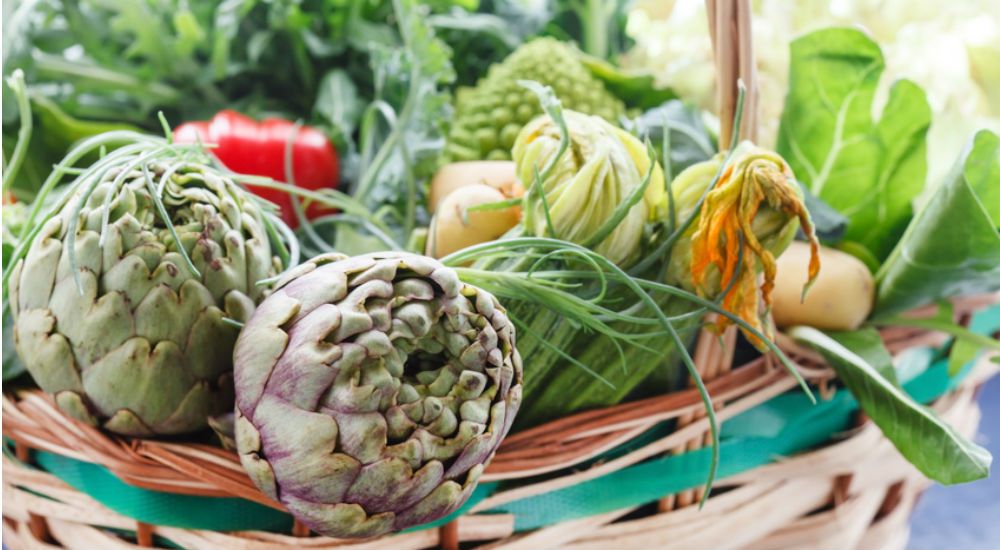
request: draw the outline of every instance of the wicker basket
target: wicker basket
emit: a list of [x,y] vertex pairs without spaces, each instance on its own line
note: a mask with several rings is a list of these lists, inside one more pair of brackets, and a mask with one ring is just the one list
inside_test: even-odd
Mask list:
[[[658,455],[680,453],[703,445],[708,428],[698,396],[690,390],[560,419],[508,438],[487,471],[484,481],[521,479],[524,483],[492,494],[443,526],[364,541],[347,541],[313,536],[296,525],[286,534],[260,531],[220,532],[148,524],[115,512],[51,474],[31,466],[31,449],[102,466],[129,485],[165,493],[207,496],[234,496],[274,507],[281,506],[260,494],[244,473],[236,455],[211,446],[118,438],[64,416],[48,396],[34,390],[3,398],[3,433],[16,444],[17,458],[3,457],[4,542],[12,549],[51,548],[129,548],[154,546],[154,535],[188,549],[350,548],[355,549],[457,548],[460,542],[487,543],[485,548],[707,548],[903,548],[907,539],[909,512],[928,481],[899,455],[874,424],[857,417],[855,426],[819,448],[720,479],[703,509],[691,504],[699,497],[692,488],[662,498],[653,506],[630,506],[599,515],[569,520],[524,533],[515,532],[515,515],[493,512],[510,503],[554,492],[628,469]],[[708,386],[720,405],[719,420],[731,419],[796,387],[794,379],[765,356],[717,376]],[[1000,368],[984,354],[956,387],[938,399],[932,407],[961,433],[970,437],[979,423],[976,389]],[[572,469],[669,419],[688,420],[672,431],[609,461]],[[943,335],[891,327],[881,333],[893,354],[943,342]],[[823,388],[832,375],[813,354],[780,338],[781,345],[806,378]],[[727,351],[713,345],[719,338],[702,338],[697,352],[698,366],[708,373],[721,368]],[[992,297],[958,302],[955,309],[963,317],[998,300]],[[833,391],[822,390],[830,401]]]
[[[67,483],[38,460],[47,457],[97,466],[127,486],[149,492],[150,496],[233,497],[271,509],[283,509],[254,488],[235,454],[210,445],[116,437],[64,416],[50,398],[37,390],[3,395],[3,433],[14,452],[3,457],[3,542],[12,550],[42,548],[130,548],[169,545],[195,549],[227,548],[253,550],[288,548],[412,549],[481,544],[483,548],[861,548],[904,548],[907,539],[909,511],[928,481],[899,455],[874,425],[845,404],[836,420],[824,429],[802,430],[812,437],[768,453],[761,466],[724,469],[703,509],[696,505],[701,496],[698,482],[671,483],[670,471],[693,467],[683,460],[697,457],[709,439],[708,421],[698,392],[693,389],[576,414],[509,436],[483,476],[483,484],[494,488],[440,525],[371,540],[347,541],[315,536],[289,518],[287,531],[261,530],[213,531],[158,524],[114,511],[82,483]],[[733,366],[737,335],[732,328],[721,337],[703,331],[695,346],[694,360],[718,408],[718,419],[730,425],[780,399],[798,395],[795,380],[768,355]],[[755,76],[749,41],[749,2],[745,0],[708,1],[719,80],[720,120],[731,120],[738,78],[750,85],[741,133],[752,140],[755,127]],[[653,484],[625,505],[609,501],[602,513],[541,523],[523,504],[610,479],[636,479],[628,476],[649,465],[665,464],[661,484]],[[997,364],[981,356],[957,385],[937,387],[933,408],[962,434],[973,435],[980,419],[975,397],[978,386],[998,370]],[[849,396],[827,384],[834,375],[819,356],[779,335],[778,343],[808,382],[819,388],[824,403],[848,403]],[[946,336],[921,330],[889,328],[880,332],[894,358],[916,348],[942,346]],[[966,324],[973,313],[998,301],[994,296],[955,301],[955,313]],[[732,454],[765,452],[750,438],[733,447]],[[720,142],[728,142],[731,126],[723,125]]]

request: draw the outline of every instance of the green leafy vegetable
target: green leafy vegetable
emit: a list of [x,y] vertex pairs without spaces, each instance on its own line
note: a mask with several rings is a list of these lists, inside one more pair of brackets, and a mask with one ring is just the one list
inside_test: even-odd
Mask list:
[[[403,201],[403,207],[395,209],[405,218],[397,221],[403,228],[401,241],[416,227],[413,209],[417,203],[416,173],[422,162],[425,175],[429,175],[434,162],[442,144],[445,122],[450,113],[449,94],[444,88],[454,81],[455,73],[450,62],[451,52],[447,45],[435,36],[432,29],[425,20],[426,13],[416,0],[395,0],[393,4],[404,48],[379,47],[373,50],[371,64],[375,74],[375,100],[365,111],[361,132],[361,177],[353,191],[356,201],[374,207],[388,200]],[[383,139],[374,138],[377,131],[374,120],[380,116],[386,123],[387,128]]]
[[953,305],[947,301],[940,301],[935,315],[928,317],[915,317],[903,315],[885,315],[877,316],[868,322],[874,326],[895,326],[910,327],[942,332],[949,334],[960,340],[976,346],[1000,350],[1000,342],[990,337],[972,331],[958,324],[954,320]]
[[630,0],[554,0],[547,2],[528,2],[520,0],[521,5],[536,4],[544,6],[545,11],[551,10],[552,18],[545,27],[547,33],[559,38],[575,40],[584,52],[602,58],[612,58],[625,51],[630,42],[625,32]]
[[844,347],[850,350],[864,360],[867,364],[872,366],[884,379],[898,388],[899,384],[891,355],[886,348],[879,332],[872,328],[864,328],[853,331],[836,331],[825,334]]
[[911,200],[922,190],[926,174],[926,135],[930,122],[931,112],[923,91],[911,82],[903,80],[893,85],[887,103],[878,120],[872,120],[874,94],[884,67],[882,53],[874,41],[859,30],[835,28],[814,32],[796,40],[791,47],[790,87],[782,117],[777,149],[789,162],[798,178],[816,195],[850,218],[845,237],[863,245],[877,258],[884,259],[902,234],[912,214]]
[[[987,477],[992,458],[988,451],[968,440],[939,418],[932,410],[919,404],[859,355],[832,338],[813,328],[801,326],[790,329],[788,334],[795,339],[814,348],[823,355],[858,401],[862,408],[906,459],[916,466],[927,477],[946,485],[973,481]],[[868,337],[862,336],[857,341],[862,342],[863,353],[870,354],[871,348],[866,344]],[[852,343],[856,339],[840,335],[843,342]]]
[[[644,139],[649,139],[662,161],[669,156],[669,172],[675,175],[692,165],[712,158],[718,151],[715,140],[706,127],[699,111],[677,99],[672,99],[642,113],[634,119],[625,121],[624,128]],[[664,136],[669,136],[669,144],[664,144]]]
[[651,109],[678,97],[673,89],[656,85],[653,75],[647,72],[637,71],[626,71],[601,58],[588,55],[581,55],[581,63],[598,79],[603,82],[606,88],[613,94],[624,102],[628,108]]
[[954,376],[961,372],[962,368],[971,361],[975,359],[982,347],[973,342],[963,339],[957,339],[953,342],[948,359],[948,375]]
[[473,86],[481,75],[483,69],[496,61],[505,57],[529,37],[535,34],[539,29],[532,25],[525,25],[509,15],[501,12],[493,13],[473,13],[460,9],[452,9],[449,13],[433,14],[427,18],[427,22],[434,28],[436,34],[446,41],[453,50],[462,53],[452,59],[457,75],[456,84],[460,86]]
[[876,276],[878,285],[876,315],[886,315],[953,296],[994,291],[1000,289],[1000,152],[1000,137],[988,131],[981,131],[976,135],[970,148],[946,182],[940,186],[918,214]]
[[814,194],[807,187],[802,186],[805,204],[814,224],[816,235],[824,244],[836,244],[842,240],[847,229],[848,219],[842,214]]
[[316,114],[327,122],[335,131],[338,142],[343,143],[350,140],[360,118],[364,105],[356,86],[346,71],[339,69],[333,69],[326,74],[321,81],[313,109]]

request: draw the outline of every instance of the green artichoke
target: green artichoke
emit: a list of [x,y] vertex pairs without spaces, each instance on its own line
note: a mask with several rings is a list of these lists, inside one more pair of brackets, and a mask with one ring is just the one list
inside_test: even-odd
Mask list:
[[543,112],[535,93],[518,85],[518,80],[530,80],[551,86],[566,108],[601,117],[615,123],[625,112],[624,104],[605,89],[604,85],[589,72],[579,59],[580,52],[571,44],[551,38],[538,38],[521,46],[502,62],[491,66],[486,76],[478,82],[475,88],[458,90],[455,113],[444,155],[447,161],[477,160],[509,160],[511,147],[523,126]]
[[246,324],[237,343],[234,358],[236,393],[236,444],[242,462],[254,483],[314,531],[337,537],[361,537],[378,535],[438,519],[454,511],[469,497],[487,463],[510,428],[521,400],[522,368],[513,325],[492,294],[460,282],[455,271],[430,258],[406,253],[379,253],[349,258],[337,255],[309,261],[282,278]]
[[[563,114],[569,134],[569,149],[562,154],[551,170],[546,168],[560,149],[560,128],[552,118],[546,115],[536,119],[524,127],[514,144],[512,153],[518,177],[529,190],[525,197],[523,224],[528,234],[551,236],[579,244],[586,244],[612,216],[615,209],[637,188],[641,186],[652,162],[643,144],[633,136],[598,117],[567,110]],[[656,163],[642,199],[632,207],[611,233],[592,249],[621,266],[626,264],[640,253],[640,246],[647,224],[656,220],[666,200],[662,168]],[[544,175],[541,185],[544,194],[531,192],[536,172]],[[551,235],[548,228],[549,220],[556,235]]]
[[282,267],[274,255],[261,210],[244,190],[223,173],[196,161],[208,162],[204,153],[191,147],[175,148],[153,137],[127,147],[133,154],[113,153],[79,176],[49,216],[36,224],[37,235],[9,275],[9,296],[17,351],[38,386],[53,395],[59,406],[73,417],[121,434],[143,436],[188,432],[205,427],[209,416],[231,410],[233,403],[231,356],[239,330],[225,319],[245,320],[266,292],[256,281],[274,276]]

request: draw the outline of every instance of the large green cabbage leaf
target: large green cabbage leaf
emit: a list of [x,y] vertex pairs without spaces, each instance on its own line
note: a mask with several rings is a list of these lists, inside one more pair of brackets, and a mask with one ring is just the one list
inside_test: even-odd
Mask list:
[[858,29],[830,28],[807,34],[791,44],[790,83],[780,127],[777,149],[788,161],[799,180],[814,194],[850,218],[844,239],[861,244],[878,260],[886,258],[903,232],[912,215],[912,201],[923,189],[926,173],[926,135],[931,121],[931,111],[923,91],[911,81],[899,80],[891,89],[888,100],[878,119],[873,119],[873,101],[884,66],[882,51],[872,39]]

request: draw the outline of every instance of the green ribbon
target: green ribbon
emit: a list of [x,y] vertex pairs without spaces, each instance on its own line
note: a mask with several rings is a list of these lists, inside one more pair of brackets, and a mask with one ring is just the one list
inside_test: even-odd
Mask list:
[[[290,515],[244,499],[190,496],[146,490],[126,484],[104,467],[42,451],[34,451],[36,465],[116,512],[149,524],[221,531],[254,530],[289,532],[292,522]],[[514,514],[516,531],[530,530],[570,520],[646,504],[666,495],[701,486],[706,478],[710,462],[710,449],[706,448],[648,461],[561,489],[503,504],[487,512]],[[741,473],[823,444],[851,426],[859,404],[848,391],[840,391],[813,406],[802,392],[790,392],[776,397],[728,420],[722,425],[719,474],[721,478]],[[972,366],[970,361],[956,377],[950,377],[943,349],[919,348],[907,351],[899,357],[898,372],[906,374],[903,387],[916,400],[927,403],[956,387]],[[419,527],[423,529],[441,525],[460,515],[485,498],[499,491],[525,483],[521,481],[482,483],[462,508],[447,518]],[[1000,306],[995,306],[975,314],[969,328],[982,335],[1000,330]],[[644,436],[648,439],[660,438],[671,428],[664,424]],[[621,455],[621,448],[606,456]]]

